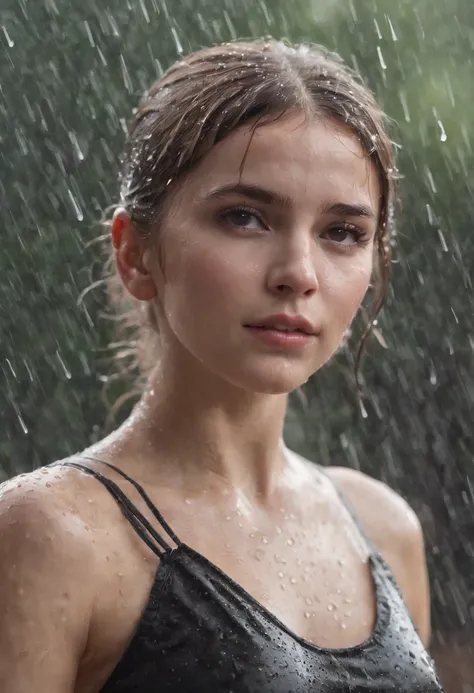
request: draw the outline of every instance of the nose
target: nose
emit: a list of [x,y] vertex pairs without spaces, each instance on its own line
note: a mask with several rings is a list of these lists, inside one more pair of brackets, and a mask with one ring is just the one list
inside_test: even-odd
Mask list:
[[279,250],[278,255],[268,273],[268,287],[271,292],[281,295],[304,297],[309,297],[319,290],[319,285],[315,264],[314,245],[307,241],[297,243],[293,242],[289,248],[287,243]]

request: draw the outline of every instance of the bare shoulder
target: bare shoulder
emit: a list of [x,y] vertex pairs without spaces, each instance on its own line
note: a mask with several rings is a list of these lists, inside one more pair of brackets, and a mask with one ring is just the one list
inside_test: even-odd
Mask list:
[[427,644],[429,640],[430,628],[430,608],[429,585],[426,563],[423,533],[418,517],[409,504],[386,484],[356,470],[340,467],[333,467],[327,470],[331,478],[351,504],[365,531],[376,545],[392,570],[423,641]]
[[87,518],[78,510],[81,502],[80,482],[75,482],[65,469],[51,467],[17,477],[0,485],[0,610],[2,614],[0,629],[0,689],[13,691],[37,688],[53,691],[71,690],[78,662],[86,643],[93,601],[95,565],[94,552],[87,532]]
[[356,511],[359,518],[367,531],[377,544],[381,541],[384,545],[387,539],[391,541],[396,538],[417,540],[421,535],[421,527],[417,515],[406,501],[386,484],[354,469],[342,467],[332,467],[327,469],[329,475],[337,486],[347,498]]
[[0,531],[3,538],[0,547],[4,550],[4,542],[7,538],[12,541],[12,547],[18,550],[27,545],[31,548],[38,546],[42,546],[42,553],[63,555],[65,548],[67,553],[73,550],[91,550],[87,535],[91,511],[87,512],[87,487],[80,475],[72,473],[67,467],[51,466],[42,468],[30,473],[18,476],[0,485]]

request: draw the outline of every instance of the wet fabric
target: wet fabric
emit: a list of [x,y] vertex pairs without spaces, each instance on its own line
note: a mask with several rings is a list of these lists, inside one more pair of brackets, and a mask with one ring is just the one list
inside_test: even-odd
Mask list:
[[295,634],[218,567],[183,542],[176,536],[140,485],[113,465],[108,465],[134,486],[155,518],[158,528],[149,522],[114,481],[94,469],[75,462],[62,463],[80,469],[100,481],[116,500],[125,516],[140,537],[160,559],[148,602],[132,638],[101,693],[340,693],[438,693],[443,692],[432,663],[418,635],[390,570],[376,548],[372,546],[370,561],[376,596],[377,616],[373,633],[365,642],[354,647],[339,649],[318,647]]

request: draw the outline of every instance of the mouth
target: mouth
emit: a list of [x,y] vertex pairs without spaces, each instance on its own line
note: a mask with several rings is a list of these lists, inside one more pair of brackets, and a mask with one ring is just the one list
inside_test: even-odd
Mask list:
[[314,343],[314,339],[318,336],[317,328],[308,320],[301,316],[293,316],[280,314],[244,325],[252,335],[258,341],[279,351],[295,351],[302,350]]
[[245,327],[262,330],[274,331],[282,333],[297,334],[302,334],[308,336],[317,336],[317,328],[312,322],[303,316],[297,315],[277,314],[279,315],[270,316],[254,322],[245,325]]
[[307,332],[304,330],[297,328],[290,328],[285,326],[279,325],[270,326],[255,324],[250,325],[245,325],[245,327],[270,331],[275,331],[287,333],[296,333],[305,334],[309,336],[311,333]]

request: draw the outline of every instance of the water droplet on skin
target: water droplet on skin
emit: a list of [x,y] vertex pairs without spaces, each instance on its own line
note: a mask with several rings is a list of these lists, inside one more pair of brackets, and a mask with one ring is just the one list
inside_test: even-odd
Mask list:
[[335,604],[331,602],[327,606],[327,610],[331,612],[333,612],[336,608]]
[[305,612],[304,616],[305,616],[306,619],[309,619],[311,616],[310,612]]
[[313,604],[313,600],[309,597],[306,597],[305,601],[308,606],[312,605]]
[[191,500],[189,499],[185,499],[185,503],[189,505],[190,503],[191,505]]
[[287,540],[287,544],[290,546],[293,546],[295,542],[294,543],[294,539],[290,538]]
[[290,581],[292,585],[293,584],[296,584],[297,582],[297,581],[295,577],[291,577]]
[[278,576],[281,580],[284,576],[284,573],[281,571],[278,572]]
[[225,517],[226,521],[230,521],[231,520],[231,516],[229,515],[228,515]]
[[262,538],[262,543],[264,544],[268,544],[268,540],[264,535]]

